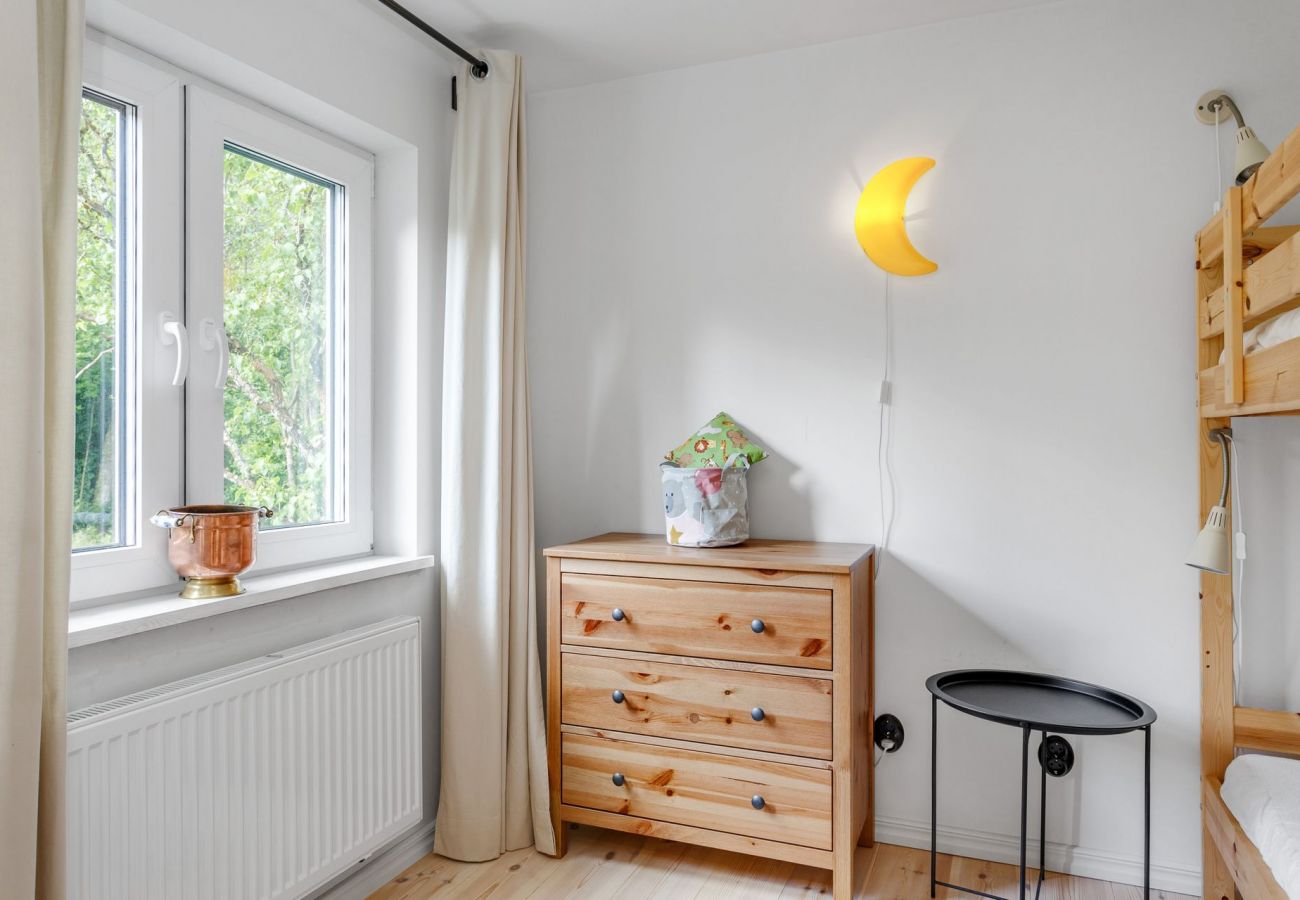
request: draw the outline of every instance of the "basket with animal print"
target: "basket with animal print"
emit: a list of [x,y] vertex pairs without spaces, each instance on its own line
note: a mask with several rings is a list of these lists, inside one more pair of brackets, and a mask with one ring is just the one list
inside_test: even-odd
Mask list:
[[667,541],[675,546],[714,547],[740,544],[749,538],[748,495],[747,478],[750,465],[766,458],[766,452],[751,441],[729,414],[720,412],[688,439],[667,455],[661,465]]
[[667,541],[672,545],[697,547],[716,547],[740,544],[749,538],[748,493],[747,478],[750,466],[745,457],[737,455],[736,462],[722,467],[682,468],[665,461],[661,467]]

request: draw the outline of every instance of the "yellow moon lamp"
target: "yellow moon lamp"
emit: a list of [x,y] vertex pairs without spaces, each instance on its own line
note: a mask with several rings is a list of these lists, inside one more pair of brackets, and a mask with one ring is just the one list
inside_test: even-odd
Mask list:
[[854,224],[857,239],[864,251],[874,263],[889,273],[904,276],[923,275],[937,271],[937,265],[916,251],[907,234],[904,218],[908,196],[919,178],[936,164],[931,158],[916,157],[899,160],[884,167],[871,178],[863,190],[856,209]]

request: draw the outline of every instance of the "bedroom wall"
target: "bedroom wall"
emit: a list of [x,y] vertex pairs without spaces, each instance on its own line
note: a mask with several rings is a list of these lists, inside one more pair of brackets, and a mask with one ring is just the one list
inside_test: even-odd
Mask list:
[[[1148,700],[1161,715],[1154,732],[1154,855],[1156,885],[1199,893],[1197,579],[1181,562],[1197,529],[1191,242],[1217,195],[1213,133],[1191,116],[1197,95],[1216,85],[1232,91],[1263,140],[1275,145],[1296,123],[1300,100],[1295,64],[1300,8],[1288,0],[1233,3],[1230,18],[1217,0],[1074,1],[534,96],[529,109],[529,304],[538,535],[542,546],[609,530],[661,529],[656,459],[721,408],[735,415],[773,454],[751,476],[752,516],[757,537],[880,541],[876,454],[885,280],[856,247],[850,224],[859,189],[876,168],[905,155],[936,157],[910,204],[912,240],[941,266],[935,276],[893,280],[892,464],[897,491],[897,519],[878,585],[877,708],[903,717],[908,743],[878,767],[879,837],[922,846],[928,839],[929,674],[966,666],[1031,668],[1097,681]],[[1049,864],[1108,878],[1138,880],[1141,855],[1141,741],[1133,737],[1078,739],[1075,773],[1051,785]],[[943,713],[940,817],[947,849],[1009,859],[1017,830],[1018,734]],[[1286,520],[1287,510],[1256,486],[1259,523]],[[1278,571],[1260,592],[1289,590]]]
[[[434,554],[438,548],[442,309],[451,138],[455,121],[449,106],[450,67],[447,58],[375,5],[352,2],[226,0],[222,3],[172,3],[167,0],[88,0],[88,22],[93,28],[375,153],[375,330],[386,352],[376,352],[373,411],[375,547],[378,554]],[[400,615],[416,615],[422,618],[425,821],[400,846],[429,844],[438,787],[438,733],[440,681],[438,576],[430,569],[305,596],[73,650],[69,659],[69,707],[76,708]],[[353,881],[343,892],[360,897],[368,885]]]

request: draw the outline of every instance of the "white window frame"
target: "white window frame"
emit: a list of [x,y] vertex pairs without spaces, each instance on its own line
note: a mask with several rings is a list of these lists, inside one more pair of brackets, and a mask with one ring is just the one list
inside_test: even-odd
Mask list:
[[335,522],[263,530],[258,539],[258,569],[280,568],[369,553],[372,549],[371,464],[371,358],[373,157],[316,130],[223,93],[188,84],[186,91],[186,310],[194,353],[186,393],[186,495],[189,502],[224,502],[223,468],[224,391],[218,388],[219,349],[203,349],[197,324],[207,319],[222,323],[223,293],[223,167],[227,142],[342,185],[342,332],[337,363],[342,369],[343,420],[334,440],[342,458],[342,516]]
[[[148,521],[160,509],[185,503],[221,501],[224,460],[221,443],[222,401],[214,388],[216,359],[202,349],[198,326],[207,308],[220,310],[223,226],[222,155],[226,139],[344,186],[343,330],[340,366],[344,372],[342,444],[344,487],[342,521],[262,531],[254,571],[267,571],[372,554],[372,287],[374,156],[197,78],[149,55],[90,32],[84,44],[83,86],[134,108],[135,151],[126,192],[134,192],[130,273],[128,339],[121,353],[135,367],[126,389],[131,414],[123,424],[130,465],[127,477],[129,519],[125,546],[72,553],[71,606],[82,609],[124,595],[171,589],[179,578],[167,558],[167,532]],[[158,325],[165,314],[187,327],[185,346],[163,345]],[[210,165],[213,145],[216,149],[215,178],[200,185],[194,163]],[[181,386],[172,385],[179,350],[187,353],[189,373]],[[196,249],[201,240],[213,248],[205,259]],[[199,126],[200,114],[210,116],[209,126]],[[206,427],[193,423],[206,410]],[[195,473],[208,472],[207,484]]]
[[157,322],[164,312],[182,318],[182,200],[180,192],[183,144],[181,81],[175,75],[101,43],[85,41],[83,83],[87,88],[134,106],[135,149],[123,194],[135,200],[128,232],[134,237],[129,263],[127,341],[121,355],[134,369],[125,386],[130,413],[123,423],[128,460],[126,487],[129,520],[125,546],[73,552],[70,598],[74,605],[101,597],[174,582],[177,574],[167,561],[165,532],[151,525],[148,518],[162,506],[173,504],[182,491],[181,435],[183,391],[170,385],[178,348],[162,346],[157,337]]

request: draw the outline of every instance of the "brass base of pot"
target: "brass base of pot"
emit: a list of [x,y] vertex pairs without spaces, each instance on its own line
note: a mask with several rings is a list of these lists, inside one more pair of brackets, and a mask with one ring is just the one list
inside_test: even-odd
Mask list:
[[236,576],[225,576],[203,577],[194,576],[187,579],[184,589],[180,592],[179,597],[187,599],[208,599],[240,595],[246,591]]

